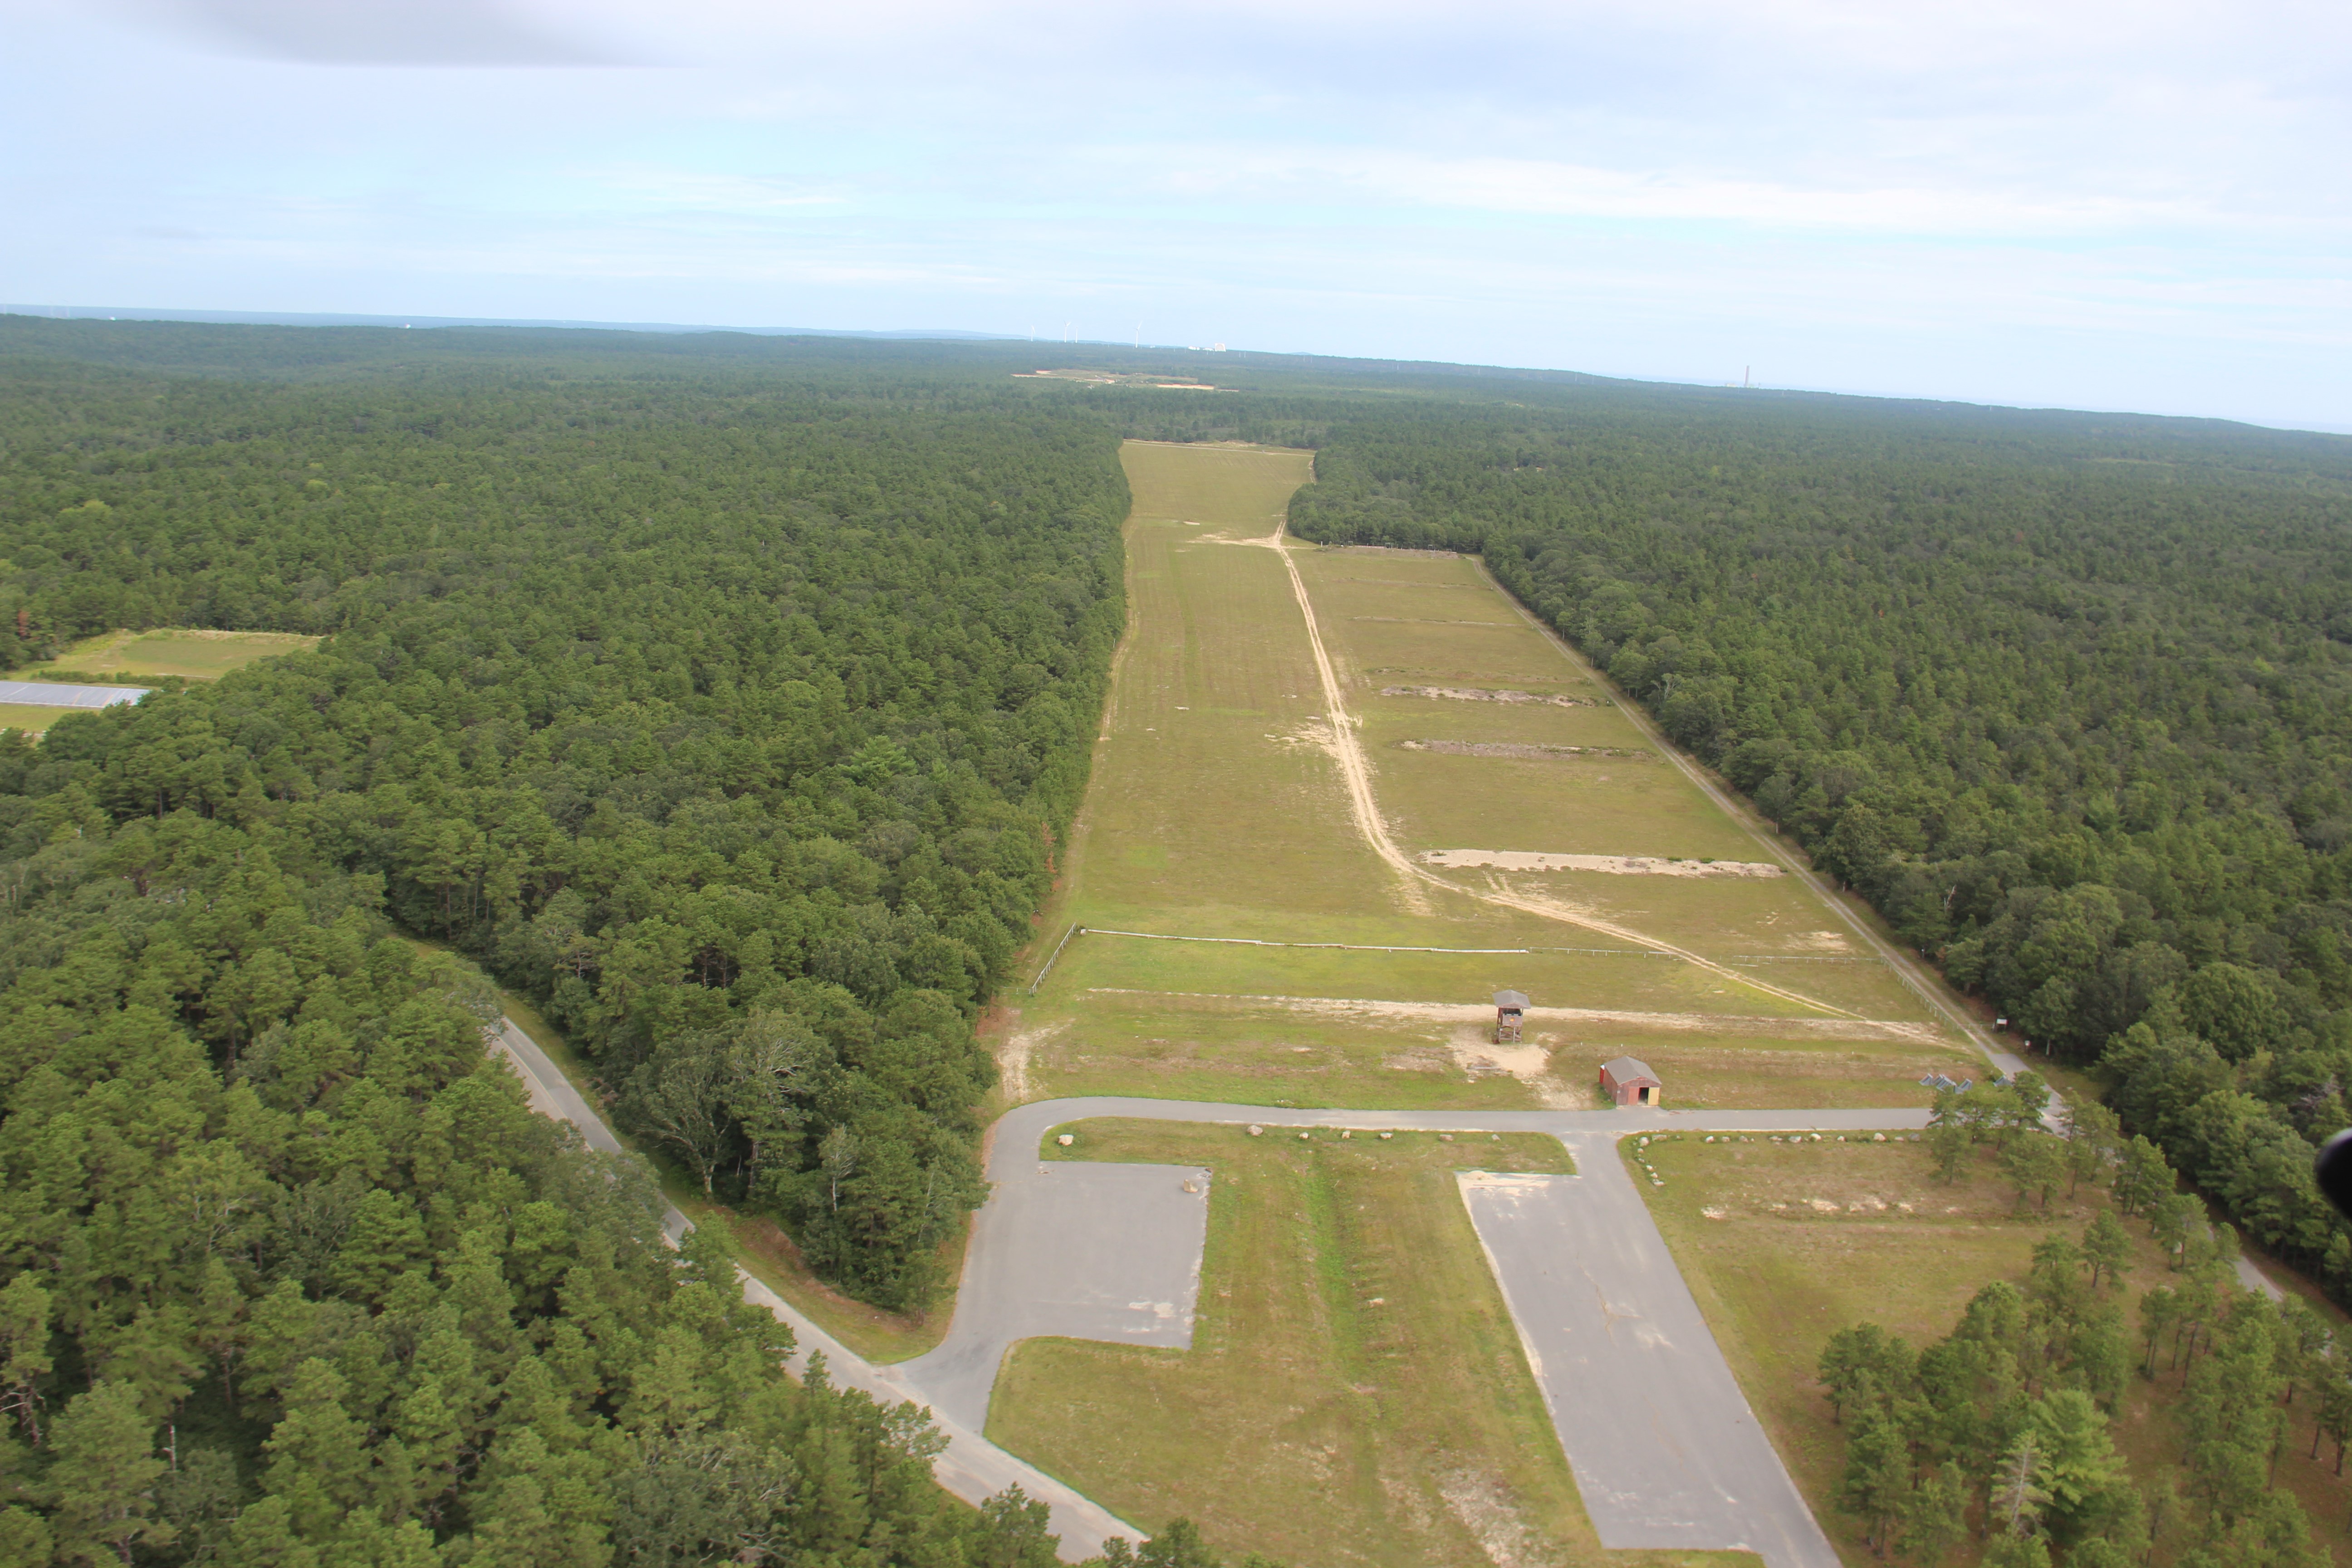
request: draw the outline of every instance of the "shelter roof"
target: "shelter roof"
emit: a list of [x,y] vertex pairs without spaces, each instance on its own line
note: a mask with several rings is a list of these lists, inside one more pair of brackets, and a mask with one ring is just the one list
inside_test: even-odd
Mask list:
[[1500,1008],[1513,1008],[1525,1009],[1529,1004],[1529,999],[1525,994],[1513,990],[1502,990],[1494,994],[1494,1004]]
[[1644,1062],[1628,1056],[1623,1056],[1606,1063],[1602,1070],[1614,1082],[1622,1084],[1645,1079],[1655,1084],[1663,1083]]

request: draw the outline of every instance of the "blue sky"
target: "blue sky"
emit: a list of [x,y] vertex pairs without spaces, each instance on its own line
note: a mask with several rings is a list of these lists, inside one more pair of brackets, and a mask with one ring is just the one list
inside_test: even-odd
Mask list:
[[1799,3],[1284,0],[949,6],[920,0],[796,7],[770,1],[0,0],[11,44],[0,67],[0,299],[27,303],[974,331],[1560,367],[1635,377],[1763,384],[2233,417],[2322,428],[2352,428],[2352,9],[2338,4]]

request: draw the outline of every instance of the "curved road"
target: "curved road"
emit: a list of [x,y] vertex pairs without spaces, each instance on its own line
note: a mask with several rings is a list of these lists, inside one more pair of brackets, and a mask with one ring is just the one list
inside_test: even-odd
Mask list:
[[[1604,1546],[1757,1550],[1771,1568],[1835,1568],[1838,1561],[1757,1423],[1614,1151],[1619,1138],[1646,1131],[1832,1133],[1920,1127],[1923,1110],[1724,1111],[1348,1111],[1103,1097],[1031,1102],[1004,1114],[992,1131],[987,1172],[992,1193],[977,1215],[949,1334],[938,1349],[908,1363],[877,1367],[850,1351],[740,1269],[746,1297],[793,1329],[795,1371],[821,1352],[835,1384],[927,1406],[949,1445],[934,1467],[940,1485],[974,1504],[1014,1483],[1049,1507],[1066,1559],[1096,1555],[1112,1535],[1140,1541],[1145,1532],[982,1436],[990,1391],[1006,1349],[1039,1333],[1189,1347],[1213,1172],[1186,1167],[1040,1160],[1041,1141],[1058,1124],[1110,1117],[1286,1129],[1538,1133],[1559,1137],[1578,1157],[1575,1177],[1462,1176],[1464,1199]],[[576,1126],[590,1147],[618,1154],[624,1146],[534,1041],[504,1018],[492,1040],[522,1079],[534,1110]],[[672,1207],[664,1226],[675,1242],[691,1223]]]
[[[1051,1529],[1061,1537],[1063,1556],[1073,1561],[1099,1554],[1106,1541],[1118,1535],[1140,1542],[1147,1535],[1069,1487],[984,1440],[976,1425],[963,1424],[933,1408],[933,1419],[949,1446],[934,1463],[936,1480],[952,1494],[975,1505],[1013,1484],[1051,1509]],[[790,1363],[796,1373],[803,1370],[811,1353],[823,1353],[835,1385],[859,1388],[887,1406],[908,1398],[929,1405],[921,1393],[852,1352],[759,1281],[738,1269],[747,1300],[769,1310],[792,1329],[797,1344]],[[533,1110],[576,1126],[590,1147],[613,1154],[626,1151],[536,1043],[509,1019],[502,1018],[492,1040],[522,1078]],[[665,1215],[664,1228],[675,1244],[692,1224],[674,1206]]]

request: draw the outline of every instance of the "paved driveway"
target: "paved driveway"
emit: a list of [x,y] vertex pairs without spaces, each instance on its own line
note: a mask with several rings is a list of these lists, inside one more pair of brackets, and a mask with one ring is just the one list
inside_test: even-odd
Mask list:
[[977,1430],[984,1428],[991,1393],[1004,1351],[1018,1339],[1047,1335],[1190,1349],[1204,1247],[1211,1173],[1197,1168],[1149,1164],[1041,1162],[1004,1161],[992,1199],[977,1216],[950,1331],[938,1350],[885,1371],[884,1375],[920,1394],[937,1410]]
[[[1061,1538],[1061,1554],[1070,1562],[1097,1555],[1113,1535],[1139,1542],[1146,1535],[1081,1493],[983,1439],[980,1422],[962,1422],[934,1407],[935,1421],[948,1446],[932,1465],[936,1481],[952,1494],[974,1506],[1013,1485],[1050,1508],[1050,1529]],[[804,1371],[812,1355],[822,1353],[835,1385],[858,1388],[888,1407],[908,1398],[922,1405],[932,1403],[924,1392],[906,1385],[896,1368],[877,1368],[842,1345],[763,1284],[738,1270],[746,1299],[792,1327],[797,1345],[789,1363],[796,1373]],[[533,1110],[576,1125],[590,1147],[614,1153],[623,1147],[542,1050],[510,1020],[502,1018],[492,1041],[521,1076]],[[675,1242],[691,1223],[673,1206],[665,1216],[664,1228]]]
[[1612,1549],[1745,1549],[1760,1552],[1770,1568],[1837,1568],[1839,1561],[1750,1409],[1609,1138],[1591,1134],[1569,1138],[1580,1173],[1573,1176],[1463,1173],[1456,1180],[1512,1315],[1601,1544]]

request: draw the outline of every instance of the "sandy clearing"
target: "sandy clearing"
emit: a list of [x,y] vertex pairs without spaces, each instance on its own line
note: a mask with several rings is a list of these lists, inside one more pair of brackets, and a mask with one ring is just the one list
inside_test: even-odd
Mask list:
[[1572,870],[1617,875],[1763,879],[1785,876],[1785,870],[1779,865],[1729,861],[1706,861],[1667,858],[1470,849],[1424,851],[1422,857],[1424,863],[1454,868],[1491,868],[1518,871]]
[[1012,1032],[1004,1037],[997,1051],[1000,1085],[1007,1100],[1018,1104],[1033,1098],[1027,1068],[1035,1047],[1069,1028],[1068,1021],[1065,1020],[1035,1028]]
[[[1543,1108],[1552,1110],[1583,1110],[1591,1107],[1591,1096],[1579,1084],[1572,1084],[1555,1074],[1553,1058],[1559,1042],[1498,1045],[1491,1039],[1486,1024],[1457,1025],[1446,1047],[1452,1068],[1473,1078],[1481,1073],[1505,1073],[1526,1086]],[[1431,1054],[1432,1059],[1391,1061],[1390,1066],[1406,1066],[1419,1070],[1447,1066],[1446,1058]],[[1572,1051],[1583,1048],[1580,1041],[1564,1047]]]
[[[1531,1006],[1525,1013],[1530,1022],[1614,1026],[1658,1030],[1860,1040],[1898,1040],[1933,1044],[1942,1041],[1941,1030],[1935,1024],[1854,1017],[1821,1018]],[[1409,1002],[1366,998],[1304,997],[1276,994],[1175,992],[1126,987],[1092,987],[1086,994],[1150,996],[1265,1005],[1334,1017],[1378,1017],[1439,1024],[1492,1024],[1492,1005]]]
[[1470,701],[1487,701],[1510,704],[1537,704],[1570,707],[1601,705],[1597,700],[1504,689],[1455,688],[1426,686],[1395,686],[1382,689],[1379,694],[1384,697],[1415,698]]
[[1525,742],[1485,742],[1443,740],[1407,740],[1394,742],[1399,750],[1442,755],[1508,758],[1521,760],[1550,760],[1586,757],[1650,763],[1658,760],[1649,752],[1619,748]]

